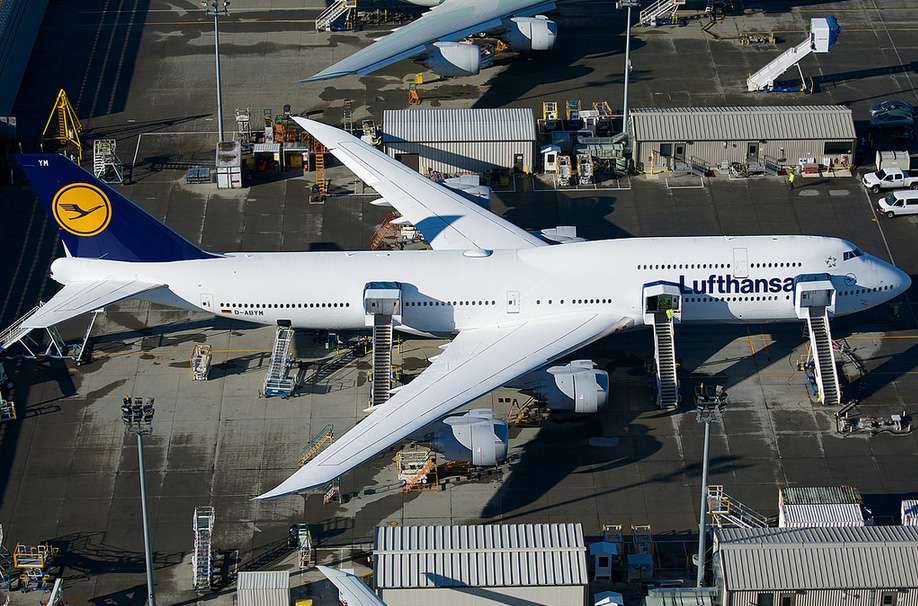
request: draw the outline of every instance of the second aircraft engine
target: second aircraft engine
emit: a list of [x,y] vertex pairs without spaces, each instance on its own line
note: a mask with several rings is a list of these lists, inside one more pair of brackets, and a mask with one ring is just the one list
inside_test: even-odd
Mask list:
[[480,69],[481,51],[478,46],[470,43],[458,42],[438,41],[426,46],[426,56],[420,61],[424,66],[430,69],[439,76],[467,76],[479,74]]
[[577,360],[567,364],[548,367],[531,372],[515,380],[510,386],[528,391],[543,402],[550,410],[571,410],[578,413],[593,413],[603,407],[607,401],[609,386],[608,372],[595,368],[595,363],[590,360]]
[[535,17],[514,17],[503,21],[504,32],[499,37],[515,52],[522,52],[551,50],[554,46],[557,35],[557,25],[542,14]]
[[509,432],[507,422],[493,418],[494,412],[489,409],[474,409],[465,414],[447,417],[427,427],[416,439],[430,443],[432,447],[452,461],[467,462],[480,466],[491,466],[507,457]]

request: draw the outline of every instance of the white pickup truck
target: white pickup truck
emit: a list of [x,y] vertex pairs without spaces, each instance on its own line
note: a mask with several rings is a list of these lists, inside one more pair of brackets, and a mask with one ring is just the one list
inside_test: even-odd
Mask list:
[[912,176],[907,172],[897,167],[894,167],[886,169],[882,169],[876,172],[865,174],[862,180],[865,187],[869,189],[874,193],[879,193],[881,189],[890,189],[894,188],[901,189],[907,188],[914,189],[918,189],[918,176]]

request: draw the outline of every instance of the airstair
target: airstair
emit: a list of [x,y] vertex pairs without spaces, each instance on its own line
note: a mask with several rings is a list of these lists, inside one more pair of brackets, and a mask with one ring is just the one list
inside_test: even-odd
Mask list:
[[674,17],[680,6],[684,6],[687,0],[656,0],[650,4],[647,8],[643,9],[640,14],[640,25],[646,26],[655,24],[657,19],[667,13],[670,13],[670,19]]
[[808,330],[810,341],[810,348],[815,366],[815,372],[820,400],[823,404],[830,405],[840,404],[840,389],[828,316],[827,312],[825,307],[809,307]]
[[644,306],[644,321],[653,327],[655,354],[654,365],[656,402],[660,408],[672,408],[678,406],[680,399],[674,341],[674,323],[681,320],[681,297],[678,285],[660,282],[645,285],[643,290]]
[[712,521],[720,528],[768,528],[768,521],[765,516],[747,507],[735,499],[724,493],[722,485],[709,485],[707,498],[709,512],[712,517]]
[[356,0],[337,0],[318,16],[315,22],[315,27],[317,32],[331,31],[333,24],[343,16],[347,15],[346,19],[349,18],[349,13],[357,7]]
[[267,374],[264,381],[263,390],[263,395],[267,397],[275,396],[288,397],[292,394],[296,386],[296,379],[289,376],[293,361],[290,351],[293,338],[295,332],[292,328],[279,326],[276,330],[276,336]]
[[831,17],[811,19],[811,29],[806,39],[797,45],[784,52],[747,79],[747,91],[761,91],[784,90],[775,87],[775,79],[796,64],[802,82],[806,82],[803,73],[799,66],[799,62],[811,53],[828,53],[836,41],[840,32],[840,28],[835,18]]
[[208,344],[196,344],[193,351],[190,362],[193,376],[193,380],[202,381],[207,380],[211,366],[212,360],[212,346]]
[[313,548],[310,530],[307,524],[303,523],[297,525],[297,534],[298,542],[297,546],[298,554],[298,563],[300,569],[306,569],[312,566],[314,562],[313,552]]
[[213,557],[214,551],[212,542],[215,513],[213,507],[202,506],[195,508],[193,524],[194,536],[193,575],[194,591],[199,592],[209,591],[212,587],[213,575]]
[[366,285],[364,295],[364,303],[367,322],[373,329],[373,349],[372,388],[370,400],[370,407],[383,404],[389,399],[392,382],[392,346],[393,324],[395,320],[400,321],[401,314],[400,303],[400,284],[392,282],[373,282]]
[[835,288],[827,274],[798,276],[795,286],[795,311],[798,317],[806,321],[809,338],[810,353],[814,364],[817,395],[821,403],[828,405],[838,405],[841,399],[841,391],[836,366],[829,322],[830,315],[834,315],[836,292]]

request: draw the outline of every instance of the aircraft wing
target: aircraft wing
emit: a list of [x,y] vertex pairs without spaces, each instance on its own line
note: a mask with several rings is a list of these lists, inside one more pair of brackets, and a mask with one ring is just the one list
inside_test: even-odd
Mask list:
[[387,606],[360,578],[352,574],[324,566],[320,565],[316,568],[321,571],[337,588],[344,598],[345,602],[348,606]]
[[340,129],[315,121],[294,116],[296,123],[320,141],[333,155],[379,194],[417,228],[435,250],[448,250],[531,248],[548,244],[544,241],[472,202],[453,191],[427,178],[384,153]]
[[68,283],[47,302],[40,307],[37,311],[26,319],[22,326],[26,328],[46,328],[53,325],[159,287],[165,285],[142,282],[137,280],[125,281],[104,279],[104,280]]
[[298,492],[326,484],[408,436],[454,410],[524,374],[606,335],[620,318],[611,314],[581,313],[568,316],[463,331],[445,347],[444,353],[433,358],[431,365],[413,380],[397,390],[387,402],[374,408],[367,417],[274,489],[255,499],[268,499]]
[[445,0],[416,20],[396,30],[365,48],[321,71],[302,82],[314,81],[334,78],[352,74],[364,75],[401,60],[423,53],[427,44],[440,40],[453,41],[497,27],[503,18],[510,16],[532,16],[556,7],[552,0]]

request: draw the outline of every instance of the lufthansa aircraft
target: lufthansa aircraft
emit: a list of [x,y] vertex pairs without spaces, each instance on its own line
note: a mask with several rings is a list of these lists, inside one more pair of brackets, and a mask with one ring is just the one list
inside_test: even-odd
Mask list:
[[[489,212],[454,191],[436,183],[341,130],[297,117],[297,121],[422,233],[433,250],[275,253],[210,253],[196,247],[63,156],[46,154],[19,156],[20,162],[63,238],[67,256],[53,261],[51,273],[64,287],[25,324],[40,329],[130,297],[269,325],[284,324],[306,329],[366,329],[365,293],[381,282],[399,293],[395,329],[415,335],[447,336],[453,339],[421,374],[392,393],[391,398],[280,485],[258,498],[278,497],[323,485],[472,400],[612,333],[644,325],[645,295],[664,283],[681,295],[681,323],[797,321],[800,285],[818,279],[835,287],[834,315],[841,316],[882,304],[910,288],[908,275],[841,239],[810,236],[748,236],[641,238],[551,244]],[[554,379],[587,385],[577,390],[577,398],[590,396],[592,370],[574,362]]]
[[479,46],[458,40],[487,31],[499,38],[513,51],[520,52],[551,50],[554,46],[557,33],[556,24],[539,13],[555,8],[553,0],[405,0],[411,3],[432,8],[419,19],[397,29],[363,49],[308,78],[304,82],[336,78],[351,74],[364,75],[401,60],[413,57],[440,76],[466,76],[478,74],[481,67],[481,50]]

